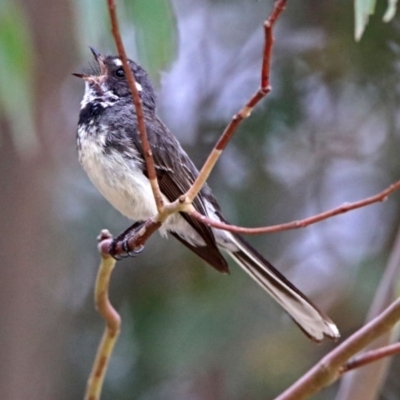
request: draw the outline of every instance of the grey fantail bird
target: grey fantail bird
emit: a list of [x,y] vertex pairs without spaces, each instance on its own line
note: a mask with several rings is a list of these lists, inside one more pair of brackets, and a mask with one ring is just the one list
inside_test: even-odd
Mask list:
[[[80,161],[92,182],[106,199],[125,216],[134,221],[144,221],[158,213],[149,181],[141,143],[139,138],[137,117],[124,71],[121,59],[115,56],[103,56],[92,49],[96,62],[95,66],[83,73],[73,74],[85,80],[85,92],[81,105],[77,134],[77,143]],[[209,227],[186,213],[178,213],[170,216],[160,228],[160,233],[165,236],[169,233],[220,272],[228,272],[228,265],[221,252],[225,252],[239,265],[265,290],[275,299],[311,339],[319,342],[325,336],[335,339],[339,338],[339,332],[335,324],[323,313],[303,294],[242,238],[237,234]],[[153,86],[146,71],[133,61],[129,62],[142,103],[148,138],[154,158],[155,167],[164,202],[173,202],[188,190],[198,175],[198,170],[177,140],[159,118],[156,113],[156,98]],[[220,208],[209,187],[205,185],[192,204],[198,212],[216,221],[224,221]]]

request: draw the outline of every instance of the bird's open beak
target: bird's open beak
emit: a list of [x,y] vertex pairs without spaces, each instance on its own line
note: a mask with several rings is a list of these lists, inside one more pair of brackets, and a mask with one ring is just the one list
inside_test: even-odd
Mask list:
[[90,76],[85,74],[79,73],[73,73],[71,74],[77,77],[82,79],[87,80],[91,77]]
[[[106,75],[106,68],[104,62],[103,56],[92,47],[89,47],[92,52],[93,55],[100,68],[100,76]],[[72,73],[72,75],[85,80],[90,80],[94,78],[90,75],[82,73]]]
[[105,75],[106,73],[106,69],[103,56],[101,56],[99,52],[98,52],[92,47],[90,47],[90,49],[96,61],[99,65],[100,69],[100,73],[101,75]]

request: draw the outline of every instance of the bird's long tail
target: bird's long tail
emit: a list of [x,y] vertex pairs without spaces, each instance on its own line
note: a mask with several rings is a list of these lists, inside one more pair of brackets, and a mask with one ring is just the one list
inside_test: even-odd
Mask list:
[[227,251],[230,256],[265,290],[279,303],[305,333],[312,339],[318,342],[326,336],[333,339],[339,338],[340,336],[338,329],[331,319],[322,312],[302,293],[253,248],[239,236],[232,234],[231,239],[237,247],[238,251]]

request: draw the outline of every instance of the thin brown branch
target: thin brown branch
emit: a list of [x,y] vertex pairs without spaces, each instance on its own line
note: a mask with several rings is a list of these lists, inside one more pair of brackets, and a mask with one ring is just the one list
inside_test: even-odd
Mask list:
[[300,400],[305,399],[319,391],[336,380],[341,376],[342,368],[351,357],[358,353],[370,343],[385,333],[392,329],[395,324],[400,320],[400,298],[394,302],[383,312],[369,323],[361,328],[326,356],[294,384],[274,400]]
[[340,373],[344,373],[349,371],[363,366],[381,359],[390,356],[400,353],[400,343],[398,342],[378,349],[372,350],[356,356],[348,361],[341,369]]
[[136,110],[139,134],[142,146],[147,169],[148,176],[156,203],[158,212],[162,212],[163,208],[163,201],[156,174],[152,153],[147,135],[145,122],[140,98],[135,82],[136,84],[135,78],[130,68],[120,33],[115,2],[114,0],[107,0],[111,24],[112,35],[113,35],[119,55],[122,61],[124,70]]
[[349,211],[364,207],[376,203],[386,201],[389,195],[400,189],[400,179],[381,192],[375,195],[353,203],[346,203],[338,207],[304,219],[266,227],[248,228],[228,224],[211,219],[194,210],[190,211],[191,216],[212,227],[236,233],[247,234],[252,235],[277,232],[294,229],[303,228],[315,223],[320,222],[331,217],[345,213]]
[[[352,400],[356,398],[366,400],[373,400],[379,398],[379,392],[387,376],[392,359],[388,358],[384,358],[361,369],[354,370],[352,374],[344,374],[335,397],[336,400]],[[400,274],[400,227],[399,227],[395,238],[385,270],[381,278],[366,317],[366,323],[380,314],[397,296],[397,285]],[[379,349],[385,347],[399,339],[400,331],[397,329],[381,336],[364,349],[365,352]]]
[[256,92],[232,119],[222,134],[203,166],[196,180],[186,194],[181,197],[182,202],[191,203],[204,185],[217,161],[238,127],[243,120],[250,116],[251,112],[258,103],[262,99],[271,91],[270,80],[270,72],[271,58],[273,46],[273,26],[285,8],[286,4],[286,0],[277,0],[269,17],[264,24],[265,40],[263,54],[263,62],[261,72],[261,81],[259,89]]
[[[101,262],[96,280],[95,293],[95,302],[97,310],[107,323],[101,340],[87,385],[85,400],[99,400],[108,364],[115,344],[119,335],[121,320],[119,315],[110,303],[108,295],[109,284],[111,275],[116,263],[114,259],[100,250],[101,254]],[[112,237],[108,231],[102,231],[99,238],[100,244]]]

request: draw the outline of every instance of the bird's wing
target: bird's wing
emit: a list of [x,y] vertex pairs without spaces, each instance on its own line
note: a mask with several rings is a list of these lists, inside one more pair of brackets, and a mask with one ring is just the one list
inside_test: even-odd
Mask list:
[[[186,192],[195,180],[199,172],[186,153],[181,147],[177,140],[157,116],[145,113],[146,126],[148,139],[152,150],[157,177],[161,191],[165,195],[170,202],[174,201]],[[220,272],[229,272],[227,263],[220,252],[217,246],[214,235],[210,227],[193,218],[186,213],[181,213],[182,217],[191,225],[202,238],[207,246],[195,246],[187,242],[184,238],[173,232],[170,233]],[[209,201],[218,208],[209,188],[205,186],[194,200],[193,205],[196,210],[203,215],[207,215],[205,201]],[[141,144],[138,135],[130,135],[143,161],[143,172],[147,177],[147,169],[145,163]]]

